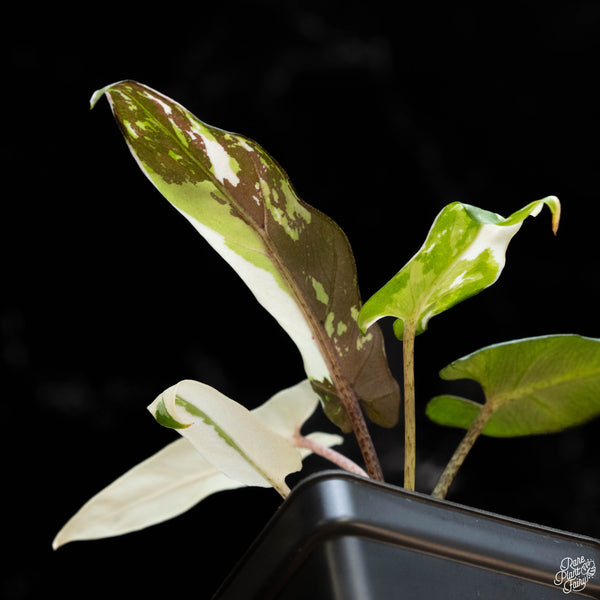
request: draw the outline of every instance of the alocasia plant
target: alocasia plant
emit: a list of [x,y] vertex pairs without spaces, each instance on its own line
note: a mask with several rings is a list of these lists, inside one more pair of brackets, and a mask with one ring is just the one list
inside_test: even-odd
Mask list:
[[[212,493],[245,485],[272,487],[285,497],[289,491],[285,478],[302,467],[302,459],[314,452],[342,467],[379,480],[384,478],[364,416],[384,428],[396,426],[401,394],[388,366],[378,319],[395,316],[394,333],[402,340],[404,360],[405,487],[414,489],[415,433],[414,337],[426,330],[430,319],[495,283],[504,267],[506,247],[526,219],[549,207],[555,234],[560,220],[560,202],[552,196],[533,202],[508,217],[456,202],[445,207],[437,217],[421,250],[385,285],[362,306],[352,250],[344,233],[333,221],[298,198],[284,170],[253,140],[205,124],[176,102],[139,82],[120,81],[94,93],[91,106],[106,95],[125,140],[144,174],[237,273],[298,346],[308,378],[251,411],[205,384],[185,380],[165,391],[148,407],[158,422],[184,436],[115,481],[84,505],[56,536],[55,547],[72,540],[104,537],[133,531],[178,515]],[[479,435],[514,436],[558,431],[600,416],[600,340],[564,335],[518,340],[489,347],[454,362],[440,372],[445,379],[470,378],[482,384],[486,400],[483,406],[454,396],[437,396],[427,406],[428,417],[441,424],[468,430],[433,492],[443,498],[460,464]],[[320,403],[327,417],[344,433],[354,432],[368,473],[331,448],[344,440],[341,436],[327,433],[301,434],[301,427]]]

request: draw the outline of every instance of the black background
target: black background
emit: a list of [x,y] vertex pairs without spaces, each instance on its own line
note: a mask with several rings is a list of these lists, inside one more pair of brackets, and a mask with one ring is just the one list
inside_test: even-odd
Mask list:
[[[552,237],[549,211],[527,221],[509,248],[507,268],[493,288],[431,321],[429,332],[417,339],[418,489],[428,493],[462,434],[429,424],[421,415],[427,398],[446,391],[478,395],[478,390],[441,382],[436,373],[449,362],[486,344],[549,333],[578,333],[599,338],[597,248],[600,191],[598,65],[600,54],[600,5],[596,2],[493,4],[399,6],[390,14],[390,3],[257,1],[249,3],[165,6],[124,13],[122,7],[95,6],[87,15],[56,9],[20,14],[5,24],[2,163],[5,180],[1,228],[4,283],[1,303],[4,545],[10,553],[0,579],[1,598],[87,598],[169,593],[180,586],[198,598],[208,597],[280,503],[274,491],[251,489],[220,493],[172,522],[120,538],[71,544],[53,553],[50,544],[56,532],[83,502],[123,472],[175,438],[155,424],[145,409],[158,393],[184,377],[205,381],[251,408],[304,376],[296,349],[228,267],[150,185],[132,160],[104,100],[90,114],[88,100],[94,90],[125,77],[138,80],[176,99],[204,121],[258,140],[285,168],[301,197],[339,222],[353,245],[363,298],[375,292],[418,250],[437,212],[456,199],[506,215],[537,199],[555,193],[564,205],[559,236]],[[448,497],[453,501],[600,538],[598,428],[597,421],[563,434],[516,440],[479,440]],[[402,428],[372,430],[388,480],[400,484]],[[388,320],[382,323],[394,372],[400,375],[400,350]],[[326,466],[315,458],[307,464],[307,472]],[[343,450],[357,459],[356,448],[348,441]],[[318,417],[314,427],[332,429]]]

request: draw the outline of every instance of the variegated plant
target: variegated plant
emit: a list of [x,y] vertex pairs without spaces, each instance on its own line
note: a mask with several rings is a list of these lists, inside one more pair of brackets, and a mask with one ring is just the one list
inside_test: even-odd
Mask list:
[[[55,548],[71,540],[105,537],[133,531],[174,517],[217,491],[249,485],[274,488],[285,498],[290,491],[285,477],[302,468],[302,459],[315,452],[343,468],[377,479],[384,478],[364,416],[379,426],[394,427],[398,420],[400,392],[387,363],[381,332],[376,322],[384,316],[395,316],[394,331],[404,347],[405,487],[414,489],[415,458],[413,347],[415,336],[426,330],[430,319],[496,282],[504,266],[507,246],[526,218],[549,206],[555,234],[560,217],[560,202],[553,196],[534,202],[507,217],[456,202],[445,207],[437,217],[421,250],[384,286],[362,306],[352,250],[344,233],[333,221],[298,198],[285,172],[254,140],[204,124],[175,101],[140,83],[125,80],[96,91],[91,100],[92,107],[105,95],[126,141],[142,172],[236,272],[297,345],[308,379],[279,393],[252,412],[205,384],[185,380],[161,393],[148,408],[159,423],[177,431],[182,437],[123,475],[85,504],[55,537]],[[448,395],[432,399],[426,414],[437,423],[468,429],[464,439],[432,494],[443,498],[458,468],[479,434],[507,436],[557,431],[600,415],[600,340],[570,336],[550,336],[498,344],[459,360],[442,371],[443,378],[467,377],[481,382],[487,400],[483,406]],[[319,403],[332,423],[344,433],[353,432],[362,452],[366,471],[331,448],[344,440],[337,434],[318,432],[303,434],[300,429]]]
[[295,342],[301,354],[307,375],[320,398],[327,416],[345,432],[354,431],[361,446],[370,475],[381,479],[381,473],[360,406],[374,423],[388,427],[396,425],[399,402],[398,386],[391,374],[386,360],[380,331],[373,327],[364,337],[358,330],[357,317],[361,304],[353,255],[345,234],[331,219],[299,200],[283,170],[260,146],[250,139],[205,124],[176,102],[147,87],[130,80],[111,85],[95,93],[91,101],[92,107],[103,94],[107,97],[127,144],[143,172],[172,205],[183,214],[214,249],[231,265],[261,303],[274,317]]
[[404,371],[405,451],[405,488],[414,489],[415,475],[415,424],[414,337],[425,331],[431,318],[481,291],[495,282],[504,268],[506,248],[529,215],[536,216],[546,204],[553,214],[552,228],[556,235],[560,218],[560,202],[552,196],[531,203],[507,218],[475,207],[456,202],[445,207],[436,218],[424,244],[415,256],[383,287],[371,297],[361,310],[359,316],[359,327],[364,331],[380,318],[387,316],[396,317],[394,332],[403,343]]
[[207,385],[192,381],[183,381],[160,394],[148,408],[158,422],[179,432],[183,438],[170,444],[123,475],[87,502],[66,524],[57,535],[53,543],[56,548],[70,541],[108,537],[135,531],[174,517],[189,509],[206,497],[217,492],[246,486],[273,487],[284,497],[290,492],[284,480],[286,476],[301,469],[302,459],[317,451],[347,469],[363,474],[361,468],[331,450],[331,446],[341,444],[343,440],[339,435],[316,432],[303,436],[300,429],[317,407],[318,399],[311,389],[310,383],[306,380],[290,388],[281,391],[261,406],[251,411]]

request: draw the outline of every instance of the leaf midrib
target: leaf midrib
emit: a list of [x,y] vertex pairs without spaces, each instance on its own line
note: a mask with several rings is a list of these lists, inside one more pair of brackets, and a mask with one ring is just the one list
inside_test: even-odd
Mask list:
[[507,391],[502,393],[488,395],[486,387],[484,387],[484,391],[487,401],[497,405],[498,407],[503,405],[508,402],[516,401],[528,397],[536,397],[543,394],[543,392],[552,388],[559,388],[570,383],[579,382],[600,377],[600,366],[584,374],[576,377],[563,376],[554,378],[548,382],[513,388],[512,392]]
[[[341,391],[350,383],[343,373],[339,366],[335,347],[327,334],[323,325],[313,313],[300,288],[290,271],[281,260],[275,246],[267,232],[268,210],[263,193],[259,189],[263,214],[263,225],[258,225],[249,217],[247,212],[235,199],[227,189],[224,183],[221,183],[211,171],[204,168],[187,146],[183,150],[193,163],[199,166],[204,174],[209,177],[212,184],[227,198],[229,203],[235,210],[244,223],[254,231],[266,249],[266,255],[284,280],[315,338],[316,343],[328,369],[335,390],[342,404],[347,412],[347,407]],[[173,124],[168,128],[163,123],[152,116],[152,112],[148,109],[138,100],[137,104],[146,116],[154,121],[165,135],[181,149],[182,145],[172,130]],[[255,157],[251,154],[250,159],[255,174],[259,181],[261,178],[256,167]],[[303,204],[313,215],[320,216],[318,212],[312,206]],[[182,107],[186,119],[196,118],[187,109]],[[287,179],[287,175],[281,170],[281,177]],[[331,300],[327,303],[328,313],[331,306]],[[275,168],[280,169],[276,163],[271,159]],[[334,276],[337,280],[337,262]],[[294,195],[297,201],[301,202],[299,198]],[[258,154],[256,149],[253,154]]]

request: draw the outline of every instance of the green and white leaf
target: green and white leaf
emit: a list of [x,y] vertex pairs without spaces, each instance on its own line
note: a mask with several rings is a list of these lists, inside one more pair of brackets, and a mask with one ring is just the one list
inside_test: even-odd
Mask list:
[[[574,335],[557,335],[518,340],[491,346],[455,361],[440,372],[441,377],[448,380],[469,379],[477,381],[483,388],[486,406],[490,408],[490,415],[482,433],[493,437],[508,437],[557,432],[567,428],[577,426],[600,416],[600,340]],[[427,406],[426,412],[430,419],[440,424],[468,429],[482,409],[482,405],[460,397],[446,395],[433,398]]]
[[[57,535],[53,543],[54,549],[71,541],[96,539],[120,535],[139,530],[180,515],[213,493],[241,487],[245,485],[228,477],[203,458],[189,440],[182,437],[131,469],[89,500],[65,525]],[[307,380],[278,393],[264,404],[250,412],[255,418],[277,435],[284,436],[291,444],[295,433],[316,409],[319,400]],[[344,441],[340,436],[319,432],[314,432],[305,436],[327,447],[340,444]],[[303,447],[299,451],[303,459],[312,453]]]
[[356,320],[361,304],[353,255],[346,236],[333,221],[298,198],[285,172],[260,146],[250,139],[206,125],[172,99],[134,81],[122,81],[99,90],[92,96],[92,106],[105,94],[127,143],[143,172],[172,205],[183,214],[206,240],[237,272],[260,302],[274,317],[295,342],[302,356],[306,373],[320,396],[327,416],[345,431],[350,431],[350,424],[339,395],[339,389],[353,389],[370,419],[383,426],[393,426],[397,421],[399,401],[398,387],[389,370],[380,331],[372,328],[364,337],[359,331]]
[[491,212],[458,202],[451,203],[439,213],[421,249],[397,274],[365,303],[359,314],[359,327],[365,332],[375,321],[386,316],[395,316],[394,330],[397,337],[402,340],[405,323],[414,323],[417,335],[425,331],[431,318],[481,291],[496,282],[504,266],[507,246],[528,216],[537,216],[545,204],[551,210],[553,217],[553,230],[556,234],[560,216],[560,203],[556,197],[550,196],[541,200],[533,202],[506,218]]
[[285,482],[286,476],[301,469],[301,455],[291,442],[268,428],[244,407],[206,384],[190,380],[184,380],[166,390],[148,407],[159,423],[174,428],[191,443],[210,464],[230,478],[249,486],[274,487],[284,498],[290,492]]

